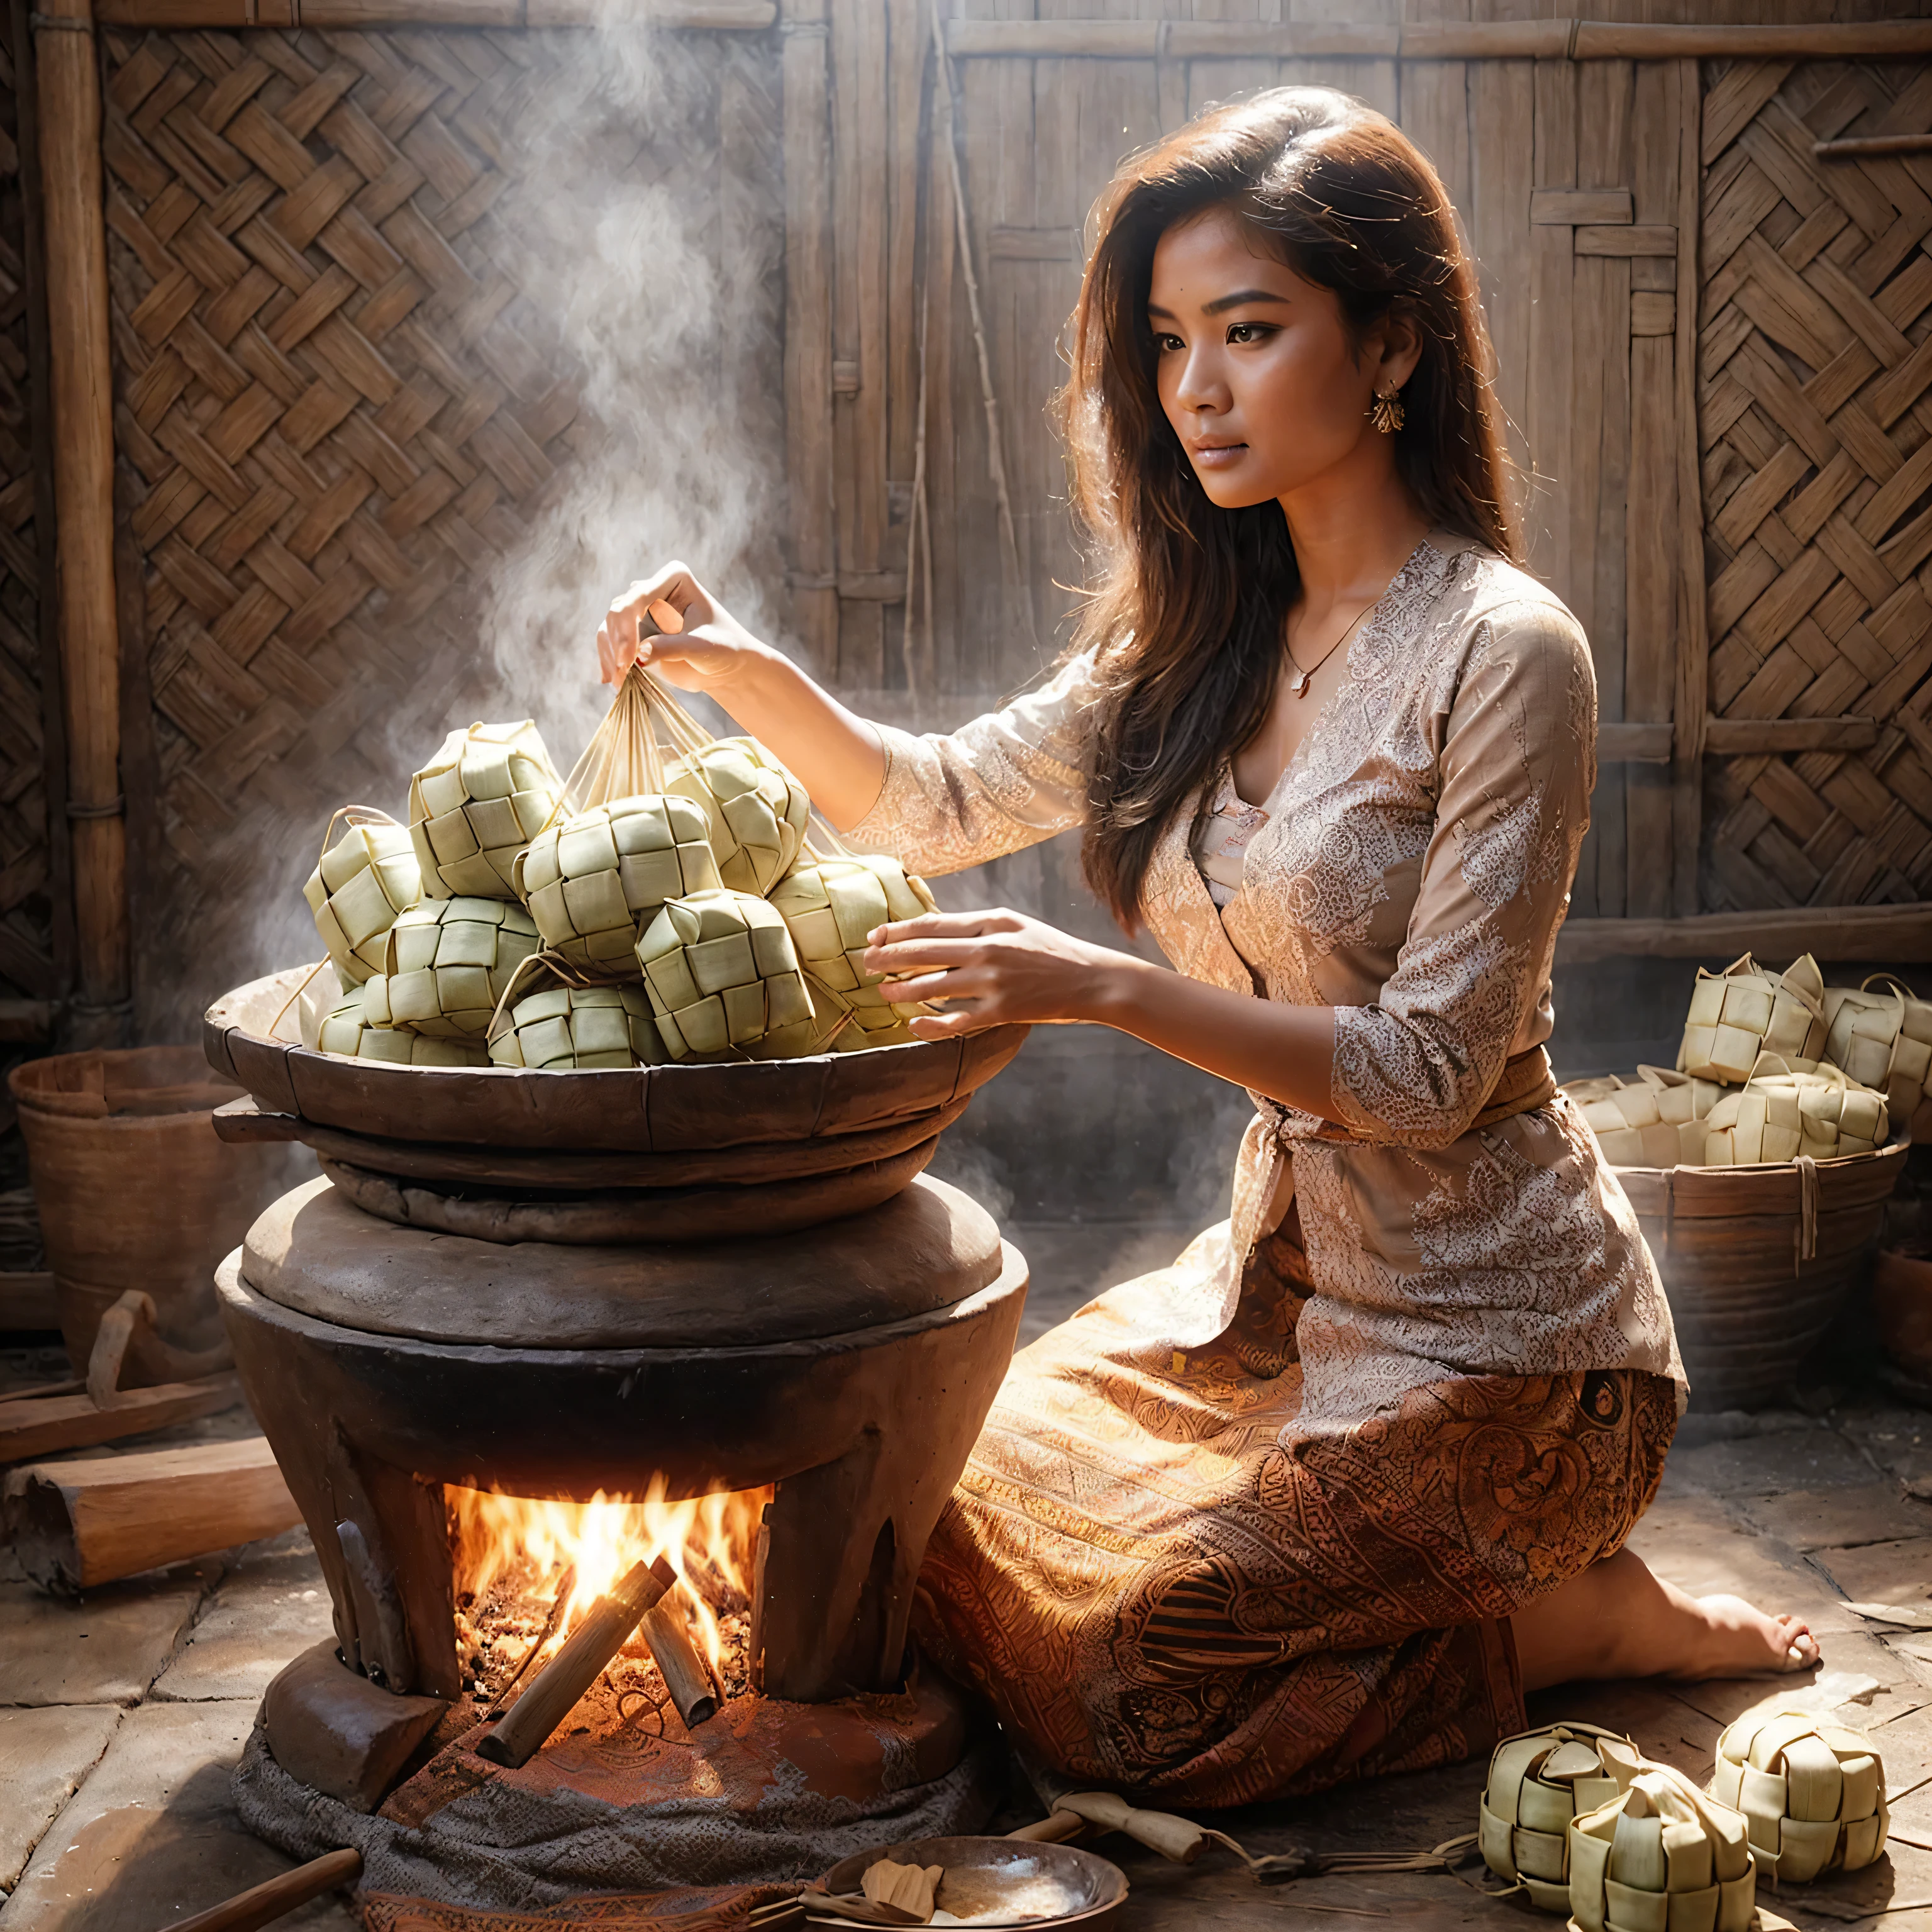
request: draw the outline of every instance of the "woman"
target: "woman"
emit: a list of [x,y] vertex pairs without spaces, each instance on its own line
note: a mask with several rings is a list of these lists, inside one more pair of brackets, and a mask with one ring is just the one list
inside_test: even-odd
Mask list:
[[[1229,1804],[1471,1754],[1522,1726],[1524,1690],[1580,1677],[1774,1672],[1816,1660],[1806,1627],[1729,1598],[1690,1600],[1622,1546],[1656,1490],[1683,1390],[1667,1304],[1626,1200],[1550,1072],[1550,967],[1594,783],[1594,686],[1586,640],[1564,606],[1518,568],[1474,280],[1438,179],[1390,122],[1332,92],[1287,88],[1210,112],[1124,166],[1106,194],[1076,314],[1064,417],[1076,501],[1106,566],[1070,658],[1046,686],[950,736],[918,737],[857,719],[736,623],[680,566],[631,588],[599,633],[607,677],[636,658],[714,698],[788,762],[847,836],[944,874],[1080,825],[1088,880],[1129,929],[1144,920],[1179,970],[1171,973],[1013,914],[941,914],[879,930],[868,959],[905,994],[946,1003],[916,1029],[938,1039],[1001,1022],[1108,1024],[1250,1090],[1257,1109],[1238,1159],[1231,1221],[1202,1235],[1173,1268],[1113,1289],[1018,1356],[921,1573],[921,1634],[1054,1772],[1196,1805]],[[686,630],[640,641],[639,613],[664,598]]]

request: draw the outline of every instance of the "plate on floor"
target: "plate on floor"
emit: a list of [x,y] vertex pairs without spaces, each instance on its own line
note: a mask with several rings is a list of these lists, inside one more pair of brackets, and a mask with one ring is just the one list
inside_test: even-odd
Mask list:
[[1103,1932],[1112,1924],[1128,1891],[1125,1875],[1112,1862],[1075,1846],[990,1837],[962,1837],[916,1840],[854,1855],[832,1868],[818,1882],[833,1895],[858,1893],[865,1871],[875,1862],[889,1858],[902,1864],[939,1865],[945,1874],[937,1890],[934,1926],[1047,1928],[1078,1925],[1083,1932]]

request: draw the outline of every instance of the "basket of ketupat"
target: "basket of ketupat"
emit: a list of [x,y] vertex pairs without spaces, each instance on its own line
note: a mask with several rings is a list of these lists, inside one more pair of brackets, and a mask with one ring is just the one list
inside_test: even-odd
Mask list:
[[1566,1089],[1621,1181],[1664,1279],[1698,1407],[1740,1406],[1773,1396],[1785,1387],[1867,1273],[1913,1126],[1932,1129],[1932,1007],[1886,975],[1856,988],[1828,987],[1808,954],[1777,973],[1745,956],[1720,974],[1698,973],[1675,1066],[1572,1082]]
[[400,1066],[471,1066],[554,1072],[843,1054],[911,1042],[915,1006],[890,1004],[862,963],[868,931],[934,908],[924,883],[886,856],[849,854],[826,832],[813,839],[809,800],[796,778],[752,739],[710,740],[648,673],[632,672],[593,746],[568,779],[560,776],[530,721],[454,730],[410,783],[406,828],[363,807],[337,814],[305,891],[337,984],[302,1004],[304,1043],[322,1052]]

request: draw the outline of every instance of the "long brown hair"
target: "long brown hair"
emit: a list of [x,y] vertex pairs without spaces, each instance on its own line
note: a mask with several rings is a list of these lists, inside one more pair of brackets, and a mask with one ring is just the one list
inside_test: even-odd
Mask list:
[[1402,394],[1408,421],[1395,440],[1398,470],[1425,516],[1514,560],[1520,547],[1506,494],[1507,466],[1484,372],[1488,352],[1474,274],[1440,178],[1393,123],[1349,97],[1324,88],[1274,88],[1210,112],[1124,163],[1096,206],[1099,234],[1071,322],[1071,376],[1059,401],[1074,505],[1102,565],[1077,631],[1075,651],[1097,647],[1100,693],[1086,719],[1088,818],[1082,856],[1088,883],[1130,931],[1138,925],[1142,886],[1158,839],[1190,796],[1262,724],[1281,668],[1284,623],[1300,578],[1285,517],[1276,501],[1226,511],[1206,496],[1157,397],[1154,339],[1146,314],[1156,244],[1172,226],[1210,207],[1229,207],[1295,272],[1338,296],[1346,326],[1356,340],[1398,310],[1418,326],[1422,357]]

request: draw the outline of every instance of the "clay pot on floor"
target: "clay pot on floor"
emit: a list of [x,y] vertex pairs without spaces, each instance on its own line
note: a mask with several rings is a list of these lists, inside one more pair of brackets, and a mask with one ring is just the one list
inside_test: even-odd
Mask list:
[[1876,1259],[1873,1305],[1881,1344],[1904,1382],[1916,1385],[1932,1398],[1932,1256],[1900,1250],[1883,1249]]
[[221,1364],[227,1355],[213,1286],[214,1267],[240,1240],[256,1214],[288,1184],[288,1152],[280,1146],[226,1146],[214,1135],[211,1110],[240,1096],[241,1090],[212,1073],[198,1047],[159,1047],[69,1054],[26,1062],[11,1071],[8,1084],[17,1106],[50,1268],[55,1276],[64,1341],[77,1372],[85,1372],[101,1317],[127,1289],[141,1289],[153,1299],[163,1350],[129,1381],[148,1383],[190,1377]]

